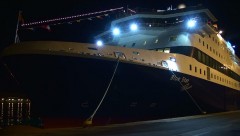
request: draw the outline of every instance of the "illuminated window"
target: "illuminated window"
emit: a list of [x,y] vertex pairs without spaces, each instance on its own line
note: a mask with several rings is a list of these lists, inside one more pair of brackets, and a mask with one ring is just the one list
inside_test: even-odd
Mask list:
[[157,49],[158,52],[163,52],[163,49]]
[[170,48],[165,48],[164,51],[166,53],[170,53]]

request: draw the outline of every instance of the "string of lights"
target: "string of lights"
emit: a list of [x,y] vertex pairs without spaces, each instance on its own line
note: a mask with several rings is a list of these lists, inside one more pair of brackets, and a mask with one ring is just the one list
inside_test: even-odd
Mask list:
[[81,17],[84,17],[92,15],[100,14],[114,11],[123,9],[123,7],[121,7],[117,8],[111,9],[100,11],[89,13],[76,15],[64,17],[52,19],[39,21],[28,23],[24,23],[20,25],[23,27],[28,27],[34,25],[38,25],[42,24],[51,23],[57,21],[64,21],[69,19],[73,19]]

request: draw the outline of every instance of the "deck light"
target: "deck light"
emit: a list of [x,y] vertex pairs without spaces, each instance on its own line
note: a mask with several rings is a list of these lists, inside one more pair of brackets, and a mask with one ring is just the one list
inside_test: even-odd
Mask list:
[[117,36],[118,35],[120,34],[120,29],[118,28],[114,28],[113,31],[113,35]]
[[100,40],[99,39],[96,43],[98,47],[99,45],[99,47],[103,45],[103,42]]
[[196,20],[190,19],[189,21],[188,19],[187,26],[190,28],[192,28],[196,26]]
[[130,25],[130,29],[133,31],[136,31],[138,28],[137,24],[134,23]]

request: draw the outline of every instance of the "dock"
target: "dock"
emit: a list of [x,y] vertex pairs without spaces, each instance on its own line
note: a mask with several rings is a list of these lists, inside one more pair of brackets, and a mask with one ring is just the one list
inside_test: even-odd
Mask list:
[[73,136],[77,135],[82,136],[240,136],[240,111],[232,111],[230,112],[225,112],[210,114],[190,116],[174,118],[167,119],[163,119],[147,121],[135,122],[121,124],[117,124],[104,126],[97,126],[82,128],[84,127],[66,128],[56,128],[46,129],[38,128],[30,126],[12,126],[4,128],[0,128],[0,135],[3,136],[43,136],[41,135],[48,136],[59,136],[57,135],[66,136]]

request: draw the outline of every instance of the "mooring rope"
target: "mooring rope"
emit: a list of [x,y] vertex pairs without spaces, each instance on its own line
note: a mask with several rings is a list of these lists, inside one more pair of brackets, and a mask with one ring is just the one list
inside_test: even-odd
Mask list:
[[101,105],[110,87],[116,72],[118,67],[119,61],[119,56],[117,59],[117,62],[112,76],[107,88],[101,100],[96,108],[92,114],[84,123],[84,125],[91,125],[92,124],[92,120],[95,115],[97,111]]
[[[181,85],[190,98],[196,106],[200,111],[202,114],[206,114],[206,112],[202,110],[202,109],[196,101],[186,89],[183,85],[179,80],[177,80]],[[170,70],[171,71],[174,76],[175,74],[175,77],[177,77],[175,73],[174,72]]]

